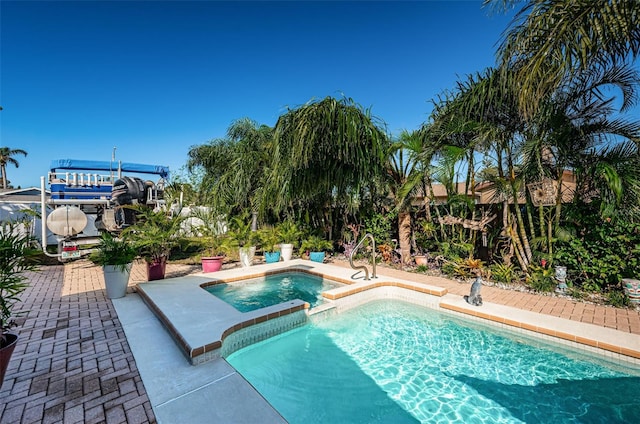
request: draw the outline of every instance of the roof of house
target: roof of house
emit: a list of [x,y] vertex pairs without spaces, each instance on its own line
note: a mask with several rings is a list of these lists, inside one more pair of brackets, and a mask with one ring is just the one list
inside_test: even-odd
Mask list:
[[[27,187],[29,188],[9,189],[0,189],[0,202],[5,203],[29,203],[40,202],[41,198],[41,189],[37,187]],[[50,195],[49,191],[45,189],[46,196]]]

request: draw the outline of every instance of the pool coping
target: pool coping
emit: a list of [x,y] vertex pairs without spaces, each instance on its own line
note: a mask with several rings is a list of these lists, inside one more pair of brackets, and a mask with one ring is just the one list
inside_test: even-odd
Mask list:
[[323,293],[326,303],[311,311],[321,312],[349,304],[352,299],[363,298],[362,303],[378,298],[403,298],[450,313],[484,321],[520,331],[526,331],[544,338],[573,344],[614,360],[620,360],[640,365],[640,336],[592,324],[578,322],[488,302],[479,307],[473,306],[464,301],[462,296],[448,294],[446,289],[433,285],[380,275],[366,282],[362,274],[352,269],[298,259],[290,261],[226,270],[213,273],[203,273],[177,278],[141,283],[136,286],[136,290],[147,305],[164,325],[193,366],[222,356],[222,348],[226,339],[232,334],[256,326],[270,323],[269,335],[277,334],[304,322],[306,316],[310,314],[309,305],[302,301],[296,300],[249,312],[242,313],[204,290],[204,286],[224,282],[230,282],[261,277],[271,274],[290,271],[307,273],[326,277],[347,285]]
[[[309,310],[309,305],[301,300],[295,300],[248,312],[240,312],[228,304],[205,291],[205,286],[251,279],[284,272],[301,272],[319,276],[326,276],[330,279],[347,285],[329,291],[326,301],[342,298],[377,287],[388,286],[399,286],[438,296],[446,294],[446,289],[414,282],[380,278],[365,281],[360,272],[305,260],[296,259],[291,261],[251,266],[247,268],[237,268],[210,273],[199,273],[182,277],[139,283],[136,287],[137,292],[145,303],[163,324],[191,363],[196,365],[221,356],[221,349],[226,338],[233,333],[243,329],[305,311]],[[290,328],[291,323],[282,325],[281,331]]]

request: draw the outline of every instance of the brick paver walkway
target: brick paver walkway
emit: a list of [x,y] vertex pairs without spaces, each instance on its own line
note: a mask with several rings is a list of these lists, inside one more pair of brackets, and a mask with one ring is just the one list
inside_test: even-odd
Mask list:
[[[0,423],[154,423],[155,418],[133,357],[111,301],[106,297],[101,269],[86,261],[78,261],[69,264],[43,267],[39,272],[30,274],[30,285],[22,297],[24,310],[30,311],[19,320],[19,341],[10,362],[0,394]],[[135,264],[130,285],[146,280],[144,264]],[[168,277],[192,272],[191,266],[168,265]]]
[[[29,311],[20,321],[20,339],[12,358],[0,394],[0,423],[154,423],[155,418],[133,357],[112,303],[106,297],[101,269],[84,260],[63,265],[43,267],[39,272],[30,274],[30,285],[23,297],[23,309]],[[640,311],[593,305],[555,296],[545,296],[485,286],[481,291],[485,301],[613,328],[629,333],[640,334]],[[470,285],[440,278],[434,282],[433,277],[419,274],[410,274],[388,268],[380,268],[378,273],[403,279],[423,282],[447,288],[450,294],[467,295]],[[167,269],[168,278],[199,271],[199,267],[170,264]],[[133,267],[130,286],[146,280],[144,264],[138,263]],[[348,266],[347,262],[335,260],[335,265]]]

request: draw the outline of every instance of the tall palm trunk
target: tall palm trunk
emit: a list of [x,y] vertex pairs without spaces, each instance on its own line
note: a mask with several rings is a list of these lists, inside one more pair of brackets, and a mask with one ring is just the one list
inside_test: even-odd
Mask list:
[[403,210],[398,213],[398,223],[399,241],[401,256],[402,263],[406,265],[410,263],[411,257],[411,216],[408,210]]
[[426,192],[427,188],[427,184],[429,187],[432,195],[431,180],[427,177],[425,183],[423,183],[423,189],[422,187],[424,198],[424,202],[426,218],[427,222],[431,223],[432,221],[432,216],[430,207],[431,199],[427,197]]
[[560,225],[561,212],[562,204],[562,192],[563,170],[560,170],[556,181],[557,183],[556,202],[555,207],[554,228],[554,232],[556,235]]
[[430,182],[429,186],[431,199],[434,201],[434,207],[439,225],[440,229],[441,239],[444,240],[446,239],[446,235],[444,227],[444,225],[442,222],[441,215],[437,204],[435,201],[435,194],[433,188],[433,186]]
[[526,255],[522,243],[516,230],[516,224],[514,223],[508,226],[508,234],[512,242],[514,252],[521,268],[525,271],[528,269],[528,262],[526,259]]
[[528,265],[531,261],[533,256],[526,231],[526,227],[524,221],[518,202],[518,189],[515,177],[515,170],[510,150],[507,155],[509,172],[510,177],[509,179],[512,195],[516,220],[517,231],[524,251],[524,256],[522,259],[523,265],[524,263],[523,271],[527,272]]

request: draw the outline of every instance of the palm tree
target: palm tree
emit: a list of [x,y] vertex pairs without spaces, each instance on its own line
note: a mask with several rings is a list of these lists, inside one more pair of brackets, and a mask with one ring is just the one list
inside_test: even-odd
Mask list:
[[12,156],[18,155],[22,155],[27,156],[27,151],[20,149],[12,149],[8,147],[0,147],[0,167],[3,184],[3,189],[8,189],[8,183],[6,171],[6,165],[11,164],[18,168],[20,163]]
[[[503,67],[489,70],[471,77],[458,85],[458,93],[439,109],[435,121],[447,130],[446,123],[462,119],[466,124],[459,128],[452,126],[449,131],[464,133],[470,129],[476,134],[468,140],[482,139],[493,155],[493,180],[503,201],[504,219],[503,234],[508,236],[512,244],[512,250],[525,272],[533,257],[533,244],[544,247],[545,253],[552,254],[552,241],[559,235],[563,191],[557,189],[554,209],[538,206],[538,228],[531,210],[532,204],[526,196],[524,207],[516,207],[519,198],[528,194],[524,189],[529,184],[539,182],[546,178],[555,179],[557,187],[561,188],[565,170],[576,169],[578,176],[583,176],[594,183],[600,181],[597,193],[608,202],[602,207],[620,205],[619,185],[601,183],[621,179],[630,193],[640,192],[640,187],[634,186],[635,178],[630,165],[638,154],[628,142],[640,143],[640,123],[611,117],[616,111],[612,97],[607,95],[606,87],[617,87],[623,95],[622,112],[631,106],[637,96],[639,82],[638,73],[628,67],[601,68],[583,72],[573,79],[567,81],[546,98],[541,100],[535,114],[526,116],[519,107],[518,94],[521,83],[518,72]],[[626,171],[626,175],[619,175],[615,169],[607,165],[612,157],[619,156],[617,149],[603,149],[604,145],[614,147],[620,144],[630,156],[625,166],[618,167],[619,171]],[[578,182],[578,189],[594,192],[594,185]],[[468,148],[474,148],[474,143],[470,142]]]
[[[640,55],[640,2],[633,0],[528,0],[525,5],[516,15],[499,48],[502,64],[517,69],[522,83],[519,100],[527,116],[535,112],[540,100],[546,98],[567,80],[587,70],[606,69],[626,63]],[[503,7],[515,5],[518,0],[485,0],[484,3]]]
[[[616,157],[616,152],[625,151],[631,158],[638,155],[637,145],[634,152],[634,142],[640,147],[640,121],[630,121],[621,117],[611,117],[618,112],[624,112],[633,105],[640,89],[640,79],[637,72],[628,66],[586,71],[564,84],[549,99],[544,101],[532,121],[532,137],[527,142],[524,149],[523,173],[531,175],[547,176],[556,180],[556,185],[560,188],[564,172],[571,169],[577,171],[578,178],[589,175],[592,177],[604,170],[612,155]],[[598,192],[599,198],[608,200],[603,204],[602,212],[609,215],[621,204],[622,197],[617,184],[599,186]],[[615,86],[622,95],[622,105],[620,110],[615,109],[612,95],[608,97],[604,95],[605,90]],[[594,193],[592,185],[578,180],[576,199],[584,198],[587,193]],[[555,230],[559,228],[562,192],[558,189],[556,197]],[[629,186],[625,187],[632,193],[640,188]],[[613,180],[613,174],[609,171],[609,177]]]
[[455,94],[448,96],[443,105],[436,109],[436,114],[433,118],[445,136],[455,141],[455,134],[460,133],[459,147],[466,147],[470,153],[479,146],[493,156],[496,173],[496,187],[507,191],[496,192],[496,199],[502,200],[504,213],[503,226],[503,234],[509,239],[516,257],[522,269],[526,270],[533,257],[523,213],[517,202],[524,184],[520,171],[521,149],[527,124],[518,107],[518,81],[514,72],[506,68],[490,68],[482,72],[468,77],[466,81],[459,82]]
[[420,168],[418,156],[422,149],[422,142],[418,132],[410,132],[403,130],[400,135],[397,142],[390,145],[388,158],[386,175],[387,187],[395,204],[395,208],[398,212],[397,219],[399,244],[402,264],[409,264],[411,256],[412,223],[411,214],[412,200],[421,187],[420,183],[424,178],[424,174]]
[[261,125],[248,118],[242,118],[232,123],[228,129],[226,138],[213,140],[207,144],[192,147],[189,152],[188,169],[192,170],[199,168],[204,170],[204,176],[201,186],[207,189],[206,197],[207,203],[213,206],[221,213],[238,212],[246,210],[257,211],[259,207],[260,194],[263,190],[270,160],[270,152],[273,135],[273,129],[266,125]]
[[277,213],[295,208],[304,211],[310,223],[331,233],[337,218],[335,211],[354,201],[354,197],[369,197],[375,190],[375,182],[383,173],[387,150],[388,140],[380,122],[372,116],[369,109],[364,109],[349,98],[338,99],[328,97],[319,101],[313,101],[287,112],[279,118],[275,126],[274,141],[268,184],[263,196],[263,204],[270,204]]

